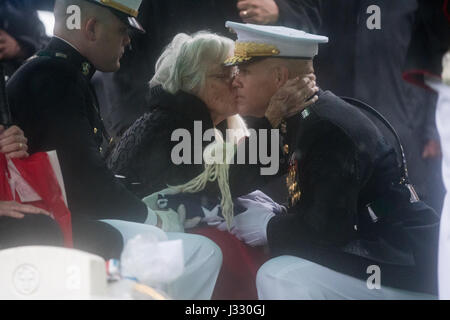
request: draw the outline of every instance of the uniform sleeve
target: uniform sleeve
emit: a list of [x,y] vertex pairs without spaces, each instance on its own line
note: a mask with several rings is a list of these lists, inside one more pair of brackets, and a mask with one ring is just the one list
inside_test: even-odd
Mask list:
[[74,216],[80,214],[89,216],[98,219],[119,219],[140,222],[146,221],[147,209],[144,203],[129,192],[124,186],[119,183],[108,169],[96,143],[93,129],[88,119],[86,112],[88,105],[84,105],[85,93],[78,84],[68,79],[60,79],[56,77],[45,82],[46,89],[40,88],[39,83],[35,83],[35,93],[42,92],[33,99],[33,105],[35,124],[33,132],[38,140],[41,149],[33,151],[46,151],[56,149],[60,163],[68,198],[69,208]]
[[305,156],[299,163],[299,183],[302,194],[299,202],[295,207],[291,208],[290,213],[276,216],[268,224],[268,241],[272,251],[278,254],[297,254],[302,252],[310,245],[318,245],[323,244],[337,246],[345,243],[351,238],[355,231],[354,229],[358,196],[358,175],[357,162],[353,145],[349,138],[339,129],[330,130],[326,135],[316,139],[308,151],[300,150]]
[[322,0],[275,0],[279,8],[279,19],[278,24],[288,27],[300,29],[306,32],[313,33],[317,33],[321,25],[321,12]]

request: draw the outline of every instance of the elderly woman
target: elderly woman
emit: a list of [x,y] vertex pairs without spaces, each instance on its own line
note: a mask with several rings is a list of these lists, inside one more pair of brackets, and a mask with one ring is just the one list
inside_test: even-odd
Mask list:
[[[151,111],[136,121],[124,134],[109,158],[108,165],[137,195],[143,197],[171,186],[178,192],[198,195],[196,202],[202,206],[215,205],[220,197],[223,216],[229,220],[233,212],[232,196],[242,195],[256,189],[257,185],[250,186],[243,188],[246,182],[242,175],[246,170],[246,166],[229,166],[225,164],[205,164],[202,158],[205,150],[211,149],[211,139],[201,139],[207,130],[215,129],[215,145],[223,146],[219,142],[225,137],[227,157],[233,156],[234,145],[245,141],[248,133],[245,123],[237,113],[236,104],[236,93],[231,85],[235,70],[231,67],[224,66],[223,62],[233,54],[234,44],[230,39],[206,32],[200,32],[191,36],[184,34],[178,34],[164,51],[157,62],[155,75],[150,82],[151,90]],[[182,141],[189,147],[180,152],[175,152],[180,143],[176,132],[189,133],[190,141]],[[315,91],[312,85],[305,84],[299,88],[304,97],[313,95]],[[272,118],[278,117],[280,112],[289,112],[289,109],[277,112],[270,112]],[[228,128],[234,134],[222,135]],[[181,164],[178,158],[184,159]]]

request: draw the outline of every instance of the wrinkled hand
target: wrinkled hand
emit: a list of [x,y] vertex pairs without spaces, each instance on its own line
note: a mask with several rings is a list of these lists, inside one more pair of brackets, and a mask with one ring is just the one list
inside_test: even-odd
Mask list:
[[24,54],[18,42],[4,30],[0,30],[0,60],[9,60],[21,58],[24,58]]
[[30,156],[27,152],[28,148],[27,143],[27,139],[24,135],[23,131],[17,126],[12,126],[6,130],[1,124],[0,126],[0,152],[5,154],[9,158],[24,158]]
[[[278,214],[282,213],[285,209],[276,203],[266,195],[260,191],[256,191],[248,195],[237,199],[237,203],[247,209],[246,211],[234,217],[230,232],[242,241],[251,246],[261,246],[267,244],[267,225],[271,218]],[[223,231],[227,230],[226,222],[225,222],[218,226],[219,230]]]
[[315,78],[315,74],[311,74],[301,79],[297,78],[288,80],[285,85],[280,88],[271,99],[270,103],[265,115],[271,124],[273,128],[277,128],[280,124],[282,120],[290,117],[302,111],[307,107],[317,102],[318,98],[319,97],[315,96],[309,100],[308,99],[317,93],[319,89],[316,85]]
[[239,11],[240,16],[245,23],[264,24],[273,24],[277,22],[279,18],[279,10],[278,6],[274,0],[238,0],[237,4],[237,8]]
[[147,197],[142,200],[148,207],[148,214],[147,221],[144,223],[154,225],[160,228],[164,231],[169,232],[184,232],[184,228],[186,220],[186,209],[184,205],[179,205],[176,211],[163,205],[158,199],[158,195],[166,195],[175,193],[170,189],[166,189],[159,192],[157,192]]
[[42,209],[29,205],[22,204],[12,201],[7,202],[5,201],[0,201],[0,217],[4,216],[13,218],[20,219],[24,218],[26,214],[42,214],[51,217],[50,213]]
[[172,209],[160,210],[153,210],[147,206],[148,212],[147,220],[143,223],[155,226],[161,229],[166,232],[184,232],[184,226],[186,218],[186,210],[184,205],[180,205],[176,212]]
[[442,156],[441,146],[439,141],[435,140],[429,140],[425,146],[424,149],[422,156],[422,158],[427,159],[431,159],[438,158]]

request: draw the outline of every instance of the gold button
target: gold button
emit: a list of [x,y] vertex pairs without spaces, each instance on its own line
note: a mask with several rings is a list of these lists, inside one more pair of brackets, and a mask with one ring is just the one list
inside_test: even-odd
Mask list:
[[289,145],[286,144],[286,146],[285,144],[283,150],[285,154],[289,154]]
[[97,134],[98,130],[97,128],[94,128],[94,134]]
[[99,149],[99,150],[101,153],[103,149],[102,148],[101,146]]

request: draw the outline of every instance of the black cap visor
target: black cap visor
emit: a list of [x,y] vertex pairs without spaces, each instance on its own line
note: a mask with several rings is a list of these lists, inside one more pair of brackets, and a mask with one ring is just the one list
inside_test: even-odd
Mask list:
[[132,30],[142,34],[147,32],[145,30],[137,20],[136,18],[116,9],[94,0],[86,0],[92,3],[103,7],[108,9],[115,15],[125,24],[126,24],[128,28]]
[[143,34],[147,32],[145,30],[137,20],[137,19],[114,9],[110,9],[123,23],[127,25],[127,27],[133,31],[137,31],[138,33]]

